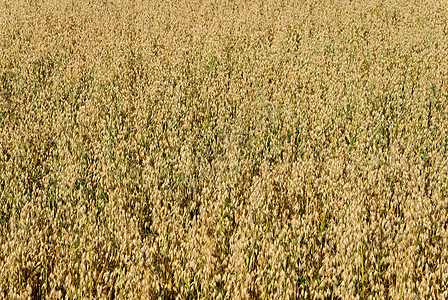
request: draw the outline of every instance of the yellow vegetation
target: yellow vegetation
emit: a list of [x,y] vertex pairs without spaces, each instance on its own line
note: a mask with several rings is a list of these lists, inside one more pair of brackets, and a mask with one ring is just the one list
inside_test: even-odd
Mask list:
[[158,1],[130,0],[1,0],[0,5],[0,299],[151,299],[155,298],[204,299],[365,299],[369,298],[438,299],[448,298],[448,164],[448,7],[445,1],[425,0],[346,0],[238,0]]

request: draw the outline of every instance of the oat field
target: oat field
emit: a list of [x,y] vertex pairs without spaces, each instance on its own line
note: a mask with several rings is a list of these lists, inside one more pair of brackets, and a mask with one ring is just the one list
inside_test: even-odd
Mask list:
[[448,299],[448,2],[429,0],[69,0],[0,0],[0,299]]

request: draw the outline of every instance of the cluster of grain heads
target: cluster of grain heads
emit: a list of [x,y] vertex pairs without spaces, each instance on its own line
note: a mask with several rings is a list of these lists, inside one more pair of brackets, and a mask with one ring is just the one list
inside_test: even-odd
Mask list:
[[103,299],[206,298],[221,299],[448,298],[447,230],[448,142],[448,36],[448,6],[438,1],[206,1],[67,1],[43,0],[0,2],[0,299]]

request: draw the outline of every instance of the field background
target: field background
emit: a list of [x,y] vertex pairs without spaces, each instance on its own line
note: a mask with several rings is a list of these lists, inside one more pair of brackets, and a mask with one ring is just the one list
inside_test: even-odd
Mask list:
[[151,299],[155,298],[224,299],[355,299],[440,299],[448,297],[448,195],[448,7],[446,1],[412,0],[385,1],[289,0],[247,1],[204,0],[200,1],[57,0],[12,1],[0,0],[0,299]]

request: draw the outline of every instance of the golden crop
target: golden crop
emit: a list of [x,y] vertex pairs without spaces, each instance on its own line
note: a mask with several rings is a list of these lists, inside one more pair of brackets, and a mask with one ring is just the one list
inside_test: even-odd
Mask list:
[[448,298],[448,3],[434,0],[250,0],[179,0],[157,1],[135,0],[0,0],[0,299],[311,299],[441,299]]

